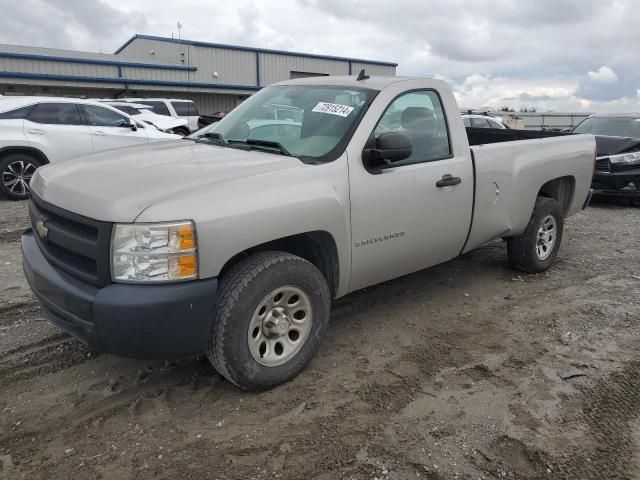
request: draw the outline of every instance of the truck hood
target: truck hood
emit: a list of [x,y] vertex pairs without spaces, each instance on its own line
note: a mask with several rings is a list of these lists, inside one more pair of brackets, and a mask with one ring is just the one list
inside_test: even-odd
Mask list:
[[155,203],[168,200],[175,196],[185,196],[203,187],[210,188],[222,182],[229,182],[242,177],[265,175],[285,169],[303,168],[303,163],[299,159],[263,152],[242,150],[185,140],[161,142],[125,149],[118,149],[39,168],[33,178],[31,184],[32,192],[47,203],[93,219],[115,222],[132,222],[148,207]]

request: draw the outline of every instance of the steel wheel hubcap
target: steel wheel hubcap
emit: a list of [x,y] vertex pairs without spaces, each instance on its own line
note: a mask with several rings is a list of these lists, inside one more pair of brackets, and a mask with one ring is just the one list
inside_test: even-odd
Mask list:
[[553,215],[547,215],[541,222],[538,232],[536,248],[536,254],[539,260],[546,260],[551,255],[556,241],[557,231],[557,223]]
[[269,367],[276,367],[289,361],[298,353],[308,338],[311,329],[313,318],[313,312],[310,299],[306,292],[296,286],[286,286],[275,289],[260,302],[253,315],[248,330],[248,347],[252,356],[259,364]]
[[24,196],[29,192],[29,183],[37,167],[31,162],[19,160],[10,163],[2,173],[2,185],[12,194]]

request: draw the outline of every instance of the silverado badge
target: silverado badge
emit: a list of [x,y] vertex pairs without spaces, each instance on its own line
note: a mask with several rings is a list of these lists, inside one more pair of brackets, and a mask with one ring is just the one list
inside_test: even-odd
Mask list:
[[45,225],[44,221],[39,219],[36,223],[35,228],[38,234],[42,240],[46,240],[49,232],[49,230]]

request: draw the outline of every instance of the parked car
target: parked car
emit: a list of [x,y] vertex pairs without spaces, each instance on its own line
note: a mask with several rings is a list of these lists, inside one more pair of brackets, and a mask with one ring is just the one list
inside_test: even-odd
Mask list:
[[211,124],[219,121],[225,116],[225,112],[219,111],[221,112],[215,112],[210,115],[200,115],[197,124],[199,129],[203,128]]
[[86,100],[48,97],[16,97],[0,98],[0,194],[11,199],[23,199],[28,197],[30,181],[36,169],[44,164],[61,162],[75,157],[109,149],[165,140],[176,140],[179,136],[162,132],[106,105]]
[[468,128],[485,128],[504,129],[509,128],[498,118],[486,115],[468,114],[464,114],[462,115],[464,126]]
[[145,98],[144,98],[121,98],[122,101],[137,103],[142,103],[151,107],[155,114],[162,115],[185,119],[188,121],[189,130],[192,132],[198,129],[198,122],[199,114],[196,106],[194,102],[190,100],[182,99]]
[[[497,238],[506,238],[509,264],[526,272],[545,272],[559,252],[565,218],[586,207],[595,156],[595,141],[592,135],[565,135],[498,129],[465,129],[451,88],[441,80],[354,76],[295,79],[264,88],[219,121],[181,141],[99,155],[38,169],[33,179],[33,193],[30,203],[32,228],[21,237],[26,278],[53,322],[97,350],[132,357],[169,359],[206,355],[217,370],[234,384],[249,390],[265,390],[288,380],[303,370],[317,351],[327,329],[332,300],[359,289],[444,262]],[[264,114],[286,100],[300,109],[299,121],[266,118]],[[257,127],[264,137],[252,138]]]
[[584,120],[571,130],[572,133],[588,133],[596,136],[597,152],[596,166],[592,186],[596,195],[605,196],[628,197],[635,206],[640,206],[640,114],[594,114]]
[[185,119],[156,114],[152,111],[152,107],[148,105],[129,102],[125,102],[109,100],[99,100],[100,102],[108,105],[135,118],[140,121],[153,126],[166,133],[171,133],[182,136],[187,136],[190,132],[188,125],[188,121]]

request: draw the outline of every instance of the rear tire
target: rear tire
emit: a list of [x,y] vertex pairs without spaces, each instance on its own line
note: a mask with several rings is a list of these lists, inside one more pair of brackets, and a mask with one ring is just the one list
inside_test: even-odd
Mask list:
[[0,158],[0,196],[13,200],[23,200],[29,198],[30,193],[30,189],[29,185],[32,177],[38,167],[41,166],[41,162],[31,155],[24,153],[13,153]]
[[531,273],[539,273],[548,269],[557,255],[562,239],[564,222],[562,213],[557,202],[550,198],[538,197],[530,220],[524,232],[518,236],[508,238],[508,257],[509,265],[516,269]]
[[228,380],[243,389],[253,391],[270,389],[293,378],[305,368],[317,351],[327,328],[330,315],[331,296],[325,278],[313,264],[299,257],[284,252],[263,252],[248,257],[237,264],[222,278],[217,297],[209,340],[208,357],[215,369]]

